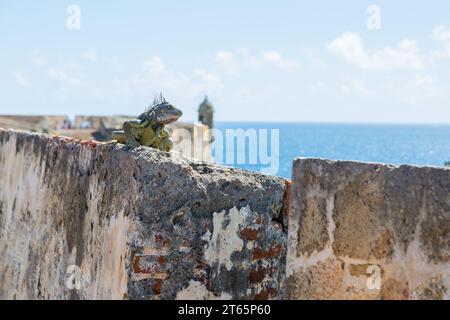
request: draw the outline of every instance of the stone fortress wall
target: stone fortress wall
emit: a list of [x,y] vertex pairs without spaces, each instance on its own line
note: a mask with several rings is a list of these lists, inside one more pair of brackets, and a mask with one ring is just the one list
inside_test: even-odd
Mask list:
[[110,146],[94,141],[0,129],[0,299],[315,299],[449,299],[450,282],[450,170],[442,168],[399,166],[316,159],[294,159],[292,181],[191,159],[174,152],[166,153],[143,147],[132,149],[119,144]]

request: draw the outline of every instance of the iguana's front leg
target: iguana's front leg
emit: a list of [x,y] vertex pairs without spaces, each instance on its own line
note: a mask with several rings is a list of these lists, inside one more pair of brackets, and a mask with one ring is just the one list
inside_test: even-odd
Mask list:
[[158,148],[159,149],[168,152],[173,148],[173,143],[167,130],[163,130],[160,135],[160,142]]
[[141,145],[147,146],[150,147],[154,147],[154,145],[159,136],[161,131],[163,127],[162,125],[157,126],[154,130],[153,127],[149,125],[149,126],[145,128],[141,134],[141,138],[140,141]]
[[144,120],[144,121],[136,119],[137,120],[133,120],[125,121],[123,125],[125,137],[126,137],[126,144],[135,147],[140,146],[140,144],[136,139],[135,132],[134,134],[134,129],[142,129],[146,127],[149,123],[149,121],[148,120]]
[[112,136],[111,135],[112,140],[115,140],[120,143],[125,144],[126,142],[126,138],[124,132],[125,131],[113,131]]
[[167,152],[171,150],[173,146],[173,143],[167,130],[166,131],[164,127],[161,127],[161,130],[158,136],[158,139],[155,141],[153,146],[158,149]]

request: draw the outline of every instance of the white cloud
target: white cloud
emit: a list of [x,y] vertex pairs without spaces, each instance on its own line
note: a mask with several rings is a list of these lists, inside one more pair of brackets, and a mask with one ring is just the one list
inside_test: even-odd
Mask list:
[[440,42],[443,47],[442,50],[439,50],[432,53],[432,58],[433,62],[436,62],[442,59],[445,59],[450,58],[450,28],[447,27],[443,25],[439,25],[441,26],[438,26],[434,29],[432,34],[432,38]]
[[175,71],[167,67],[159,56],[153,56],[144,62],[142,72],[139,74],[130,78],[127,82],[129,87],[133,89],[147,92],[152,91],[156,92],[160,91],[167,92],[192,98],[208,93],[220,91],[224,86],[221,78],[217,75],[202,68],[197,69],[188,74]]
[[296,61],[283,58],[279,52],[275,51],[264,51],[262,52],[261,53],[261,60],[265,63],[271,64],[280,68],[293,69],[299,67],[299,63]]
[[15,72],[12,73],[13,76],[15,81],[20,85],[22,86],[26,86],[28,83],[28,81],[23,74],[20,73],[15,71]]
[[[120,99],[127,101],[140,101],[151,99],[154,94],[161,92],[173,98],[177,98],[181,101],[197,102],[204,95],[218,95],[224,87],[221,76],[204,68],[198,68],[188,72],[180,72],[167,66],[159,56],[153,56],[142,62],[139,70],[131,70],[124,65],[116,58],[101,57],[92,51],[78,55],[78,60],[66,60],[62,63],[58,64],[45,59],[39,52],[35,52],[32,56],[33,63],[39,72],[52,86],[51,93],[58,99],[68,100],[78,97],[89,98],[102,102]],[[106,68],[110,76],[109,80],[98,81],[100,75],[88,65],[88,61],[98,61],[98,68]],[[25,83],[24,78],[18,73],[12,73],[18,83]]]
[[401,100],[410,104],[415,104],[419,102],[425,101],[442,97],[444,93],[441,89],[435,77],[427,74],[416,74],[413,78],[408,80],[401,84],[399,86],[403,92],[401,96]]
[[339,93],[350,96],[373,97],[381,98],[385,100],[398,100],[403,103],[411,105],[422,103],[426,101],[431,102],[437,99],[445,98],[447,94],[441,84],[435,76],[429,74],[417,73],[413,75],[406,77],[403,75],[391,75],[384,77],[381,82],[372,83],[369,87],[361,80],[348,80],[339,86]]
[[196,69],[193,73],[193,79],[196,81],[197,85],[197,91],[209,92],[208,91],[208,90],[212,90],[221,89],[224,87],[223,83],[220,77],[217,75],[208,71],[205,69]]
[[414,40],[403,40],[394,47],[385,47],[381,50],[370,52],[363,47],[361,37],[356,33],[345,33],[334,40],[327,46],[328,50],[344,59],[346,61],[362,69],[371,70],[414,69],[415,70],[424,68],[425,64],[425,57],[421,55]]
[[55,66],[50,65],[43,56],[38,52],[36,51],[32,53],[32,61],[37,69],[45,75],[51,80],[55,82],[59,85],[59,90],[65,90],[69,87],[78,87],[84,84],[81,78],[82,76],[81,67],[77,62],[71,61],[65,62],[63,65]]
[[372,93],[369,89],[367,89],[363,82],[356,80],[351,80],[353,81],[349,81],[341,86],[340,89],[341,93],[346,94],[354,94],[362,96],[368,96],[373,95],[373,91]]
[[415,73],[391,73],[387,76],[379,79],[374,90],[369,90],[362,82],[350,80],[339,87],[339,91],[344,94],[351,94],[365,96],[371,96],[376,95],[385,99],[397,99],[403,103],[414,105],[426,102],[432,103],[438,99],[447,99],[448,95],[445,89],[446,84],[433,73],[436,69],[431,67],[445,59],[450,59],[450,28],[442,25],[435,27],[431,36],[439,45],[439,50],[420,53],[415,40],[403,40],[393,47],[386,46],[376,50],[370,50],[365,47],[358,33],[345,33],[327,45],[327,49],[347,62],[363,70],[388,70],[393,71],[408,70]]
[[392,76],[386,77],[380,87],[380,92],[382,91],[384,99],[397,99],[401,102],[411,105],[421,104],[425,102],[429,103],[429,106],[434,105],[434,100],[443,98],[444,99],[449,97],[445,89],[435,76],[428,74],[419,73],[407,78],[403,76]]
[[308,61],[311,65],[318,66],[324,66],[325,64],[324,60],[320,57],[318,52],[314,48],[308,47],[302,47],[299,51]]
[[154,56],[148,59],[149,60],[144,61],[143,65],[145,72],[152,74],[160,74],[164,72],[166,68],[160,57],[156,56]]
[[49,68],[47,71],[47,76],[48,74],[49,78],[57,82],[63,86],[68,86],[77,87],[81,85],[81,80],[78,78],[71,75],[70,75],[64,71],[57,69],[53,68]]
[[291,70],[299,68],[300,64],[297,60],[284,58],[280,52],[273,50],[264,50],[255,55],[251,54],[247,48],[241,48],[235,52],[220,50],[216,53],[216,61],[225,73],[230,74],[236,74],[243,68],[261,68],[267,66],[275,67],[280,69]]
[[83,56],[82,54],[83,59],[93,62],[97,61],[97,55],[96,50],[92,49],[90,49],[85,52],[84,51]]
[[235,54],[231,52],[222,50],[221,50],[216,53],[216,60],[222,68],[223,69],[225,73],[232,75],[239,73],[239,72],[241,68],[240,64]]
[[432,35],[433,37],[434,38],[439,41],[443,42],[447,44],[450,44],[450,29],[443,25],[440,25],[434,28]]

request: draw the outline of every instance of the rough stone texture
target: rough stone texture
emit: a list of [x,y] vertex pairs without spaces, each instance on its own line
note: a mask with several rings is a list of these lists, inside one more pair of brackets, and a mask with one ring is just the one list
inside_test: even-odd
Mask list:
[[[397,167],[388,165],[300,158],[294,160],[291,198],[286,275],[286,298],[294,299],[450,299],[450,276],[450,170],[442,168],[403,166]],[[375,268],[380,276],[380,286],[373,286]]]
[[[283,294],[281,286],[285,274],[286,242],[287,229],[285,199],[286,181],[282,179],[190,160],[173,153],[166,153],[143,147],[132,149],[122,145],[110,147],[95,142],[0,130],[0,299],[90,299],[94,298],[115,299],[168,299],[183,298],[212,299],[221,298],[278,299]],[[68,266],[75,265],[81,268],[81,288],[69,290],[66,285]],[[438,258],[445,252],[435,252]]]
[[[283,179],[186,159],[175,152],[167,153],[144,147],[132,149],[122,145],[109,146],[92,141],[0,130],[0,299],[254,299],[450,299],[450,169],[387,165],[315,159],[298,159],[294,160],[292,184]],[[69,289],[66,284],[73,266],[80,267],[80,289]]]

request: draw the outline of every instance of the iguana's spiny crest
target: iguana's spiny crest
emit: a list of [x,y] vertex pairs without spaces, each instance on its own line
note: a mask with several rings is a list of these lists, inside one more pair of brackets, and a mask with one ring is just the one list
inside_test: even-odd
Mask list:
[[161,93],[160,97],[155,97],[152,105],[146,109],[146,111],[141,114],[137,119],[144,120],[148,120],[151,122],[156,122],[156,124],[161,124],[163,125],[171,123],[177,120],[182,116],[182,112],[171,104],[165,100]]

